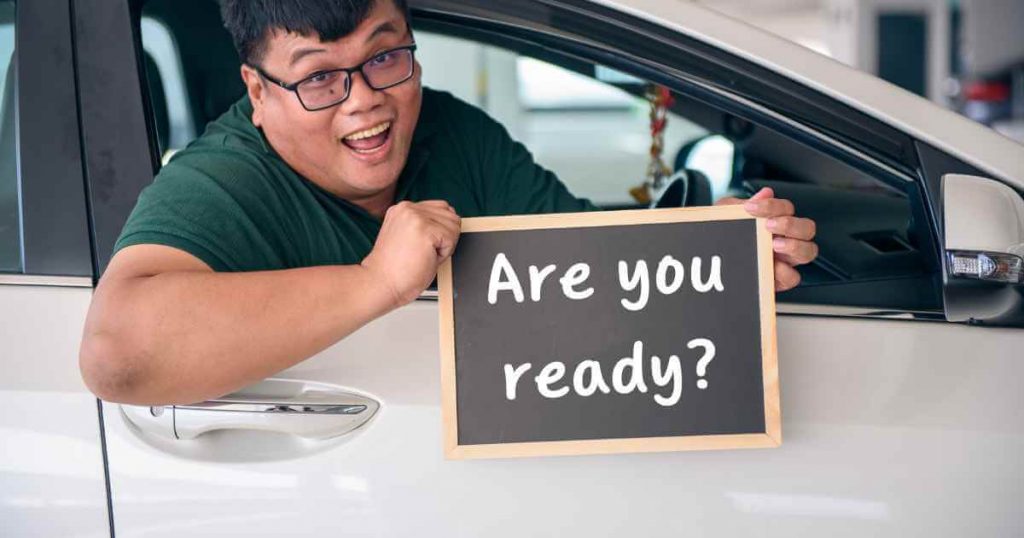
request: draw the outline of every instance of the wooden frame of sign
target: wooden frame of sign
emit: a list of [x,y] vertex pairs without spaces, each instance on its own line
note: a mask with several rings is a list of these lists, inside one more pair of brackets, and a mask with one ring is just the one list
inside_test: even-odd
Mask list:
[[498,458],[540,456],[753,448],[768,448],[780,446],[782,441],[777,356],[772,237],[762,219],[752,217],[740,206],[726,206],[535,215],[523,216],[466,218],[462,222],[462,233],[566,228],[581,228],[709,221],[756,220],[758,300],[760,312],[760,341],[764,403],[764,432],[754,433],[573,440],[538,441],[485,444],[459,444],[459,418],[457,413],[456,342],[454,310],[452,259],[448,260],[440,266],[438,273],[440,328],[442,404],[444,453],[447,459]]

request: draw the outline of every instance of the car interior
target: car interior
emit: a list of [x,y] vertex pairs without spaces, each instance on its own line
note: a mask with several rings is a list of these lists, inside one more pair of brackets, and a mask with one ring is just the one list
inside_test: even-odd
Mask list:
[[[803,280],[798,288],[779,295],[779,302],[860,307],[874,311],[896,311],[925,316],[941,311],[935,256],[920,239],[928,228],[915,217],[908,186],[872,176],[851,165],[772,130],[677,91],[668,128],[679,125],[675,138],[666,135],[665,162],[688,172],[663,191],[657,206],[709,205],[720,195],[748,195],[763,187],[773,187],[777,196],[793,200],[799,215],[814,219],[818,225],[819,259],[800,268]],[[168,70],[168,54],[148,46],[141,62],[146,74],[155,129],[164,158],[185,144],[170,142],[192,138],[243,94],[244,89],[238,73],[239,61],[226,31],[222,28],[215,0],[150,0],[143,6],[142,20],[157,24],[169,34],[176,66]],[[539,144],[526,135],[524,141],[542,165],[548,166],[545,155],[558,160],[563,151],[548,141],[567,138],[564,133],[550,131],[562,124],[575,124],[578,117],[592,122],[594,140],[628,126],[637,164],[629,164],[634,173],[591,198],[605,209],[642,208],[627,193],[643,176],[650,141],[643,138],[648,126],[645,93],[650,84],[627,74],[611,77],[607,68],[574,55],[475,31],[463,33],[449,21],[440,24],[427,18],[414,20],[425,84],[432,44],[443,38],[461,40],[499,55],[540,61],[609,88],[633,100],[634,105],[607,109],[588,105],[572,111],[572,121],[549,110],[518,106],[518,116],[508,120],[513,136],[523,133],[522,124],[543,125],[546,135]],[[590,198],[589,185],[597,184],[592,171],[572,178],[573,163],[584,166],[586,157],[572,156],[576,160],[555,170],[575,194]],[[704,144],[711,140],[727,143],[731,153],[725,162],[725,175],[700,164]],[[175,135],[175,117],[184,115],[177,123],[190,123],[194,132]],[[491,94],[489,113],[503,121]],[[710,176],[726,178],[722,185],[711,185]],[[179,96],[178,111],[171,114],[174,93]],[[142,41],[147,43],[147,27],[143,24]],[[169,82],[169,72],[181,80]]]

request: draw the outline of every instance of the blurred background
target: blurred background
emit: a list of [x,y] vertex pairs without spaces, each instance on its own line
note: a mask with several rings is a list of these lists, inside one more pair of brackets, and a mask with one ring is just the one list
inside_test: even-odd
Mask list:
[[796,42],[846,64],[876,75],[905,89],[955,110],[1024,143],[1024,0],[698,0],[699,4]]

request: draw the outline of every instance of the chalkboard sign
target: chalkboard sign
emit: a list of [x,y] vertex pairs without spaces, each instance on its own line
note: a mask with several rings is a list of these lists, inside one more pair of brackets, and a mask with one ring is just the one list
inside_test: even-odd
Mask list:
[[738,206],[464,219],[458,247],[438,273],[441,327],[442,401],[446,457],[451,459],[778,446],[781,442],[771,236],[761,219],[755,219]]

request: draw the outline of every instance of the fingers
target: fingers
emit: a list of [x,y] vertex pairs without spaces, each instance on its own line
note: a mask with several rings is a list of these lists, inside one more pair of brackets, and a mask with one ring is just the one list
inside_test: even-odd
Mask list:
[[794,265],[799,265],[808,263],[812,261],[817,257],[818,251],[818,247],[814,242],[806,241],[783,237],[774,237],[772,242],[773,244],[773,250],[776,254],[776,258],[782,258]]
[[430,201],[426,202],[413,203],[411,208],[420,213],[447,226],[450,225],[457,227],[461,227],[461,218],[456,212],[453,207],[443,201]]
[[386,222],[390,218],[396,219],[415,218],[419,218],[428,219],[448,227],[460,228],[461,224],[461,218],[450,205],[445,202],[422,202],[416,203],[404,201],[389,207],[385,220]]
[[773,235],[782,236],[805,241],[809,241],[814,238],[816,231],[816,223],[811,219],[795,217],[773,217],[767,219],[765,223],[768,229]]
[[772,189],[766,187],[761,189],[751,197],[747,199],[742,199],[731,196],[718,199],[714,205],[718,206],[725,205],[734,205],[743,204],[752,201],[756,202],[760,200],[774,197],[774,193]]
[[796,269],[782,261],[776,260],[774,263],[774,273],[775,288],[777,292],[785,291],[796,287],[800,282],[801,278]]
[[457,216],[439,216],[427,213],[425,217],[436,227],[436,231],[433,236],[434,245],[440,256],[445,257],[450,254],[461,232],[461,219]]
[[425,212],[444,217],[456,217],[458,216],[454,208],[444,200],[432,200],[420,202],[402,201],[390,207],[387,211],[406,211]]
[[441,200],[431,200],[416,202],[404,200],[392,205],[388,210],[401,208],[406,209],[421,209],[442,210],[452,213],[456,213],[454,209],[447,201]]
[[457,243],[461,230],[459,223],[451,220],[436,219],[424,215],[423,220],[427,227],[426,232],[438,257],[437,262],[439,263],[452,254]]
[[457,244],[461,229],[461,218],[447,202],[441,201],[428,201],[418,203],[416,208],[424,218],[429,220],[434,227],[432,231],[433,246],[437,256],[438,263],[451,256]]
[[454,249],[461,231],[461,218],[451,210],[447,208],[439,208],[434,210],[428,210],[424,211],[424,217],[430,220],[435,227],[435,231],[433,237],[434,247],[438,255],[438,262],[450,256]]
[[447,201],[441,200],[429,200],[427,201],[417,202],[413,205],[419,206],[425,209],[436,210],[453,215],[457,215],[455,210]]
[[717,200],[714,204],[715,206],[732,205],[737,205],[745,203],[747,200],[742,199],[730,196],[731,197],[724,197]]
[[755,201],[774,197],[774,190],[768,187],[764,187],[756,193],[747,200]]
[[452,208],[423,207],[418,209],[423,215],[440,222],[452,224],[458,227],[461,225],[461,217]]
[[808,263],[814,260],[818,254],[818,247],[816,243],[809,241],[805,241],[783,237],[774,237],[772,241],[776,259],[781,259],[792,265],[800,265]]
[[774,267],[774,279],[776,291],[785,291],[796,287],[801,281],[800,273],[793,266],[809,263],[818,256],[818,247],[812,240],[816,234],[816,223],[811,219],[795,217],[795,206],[788,200],[775,198],[773,189],[765,187],[760,190],[747,200],[743,200],[732,197],[723,198],[717,201],[715,205],[733,205],[742,203],[746,211],[756,217],[766,218],[766,226],[773,235]]
[[437,262],[440,263],[452,255],[457,245],[459,235],[457,232],[453,234],[445,234],[440,237],[436,247],[437,256],[438,256]]
[[[751,198],[744,203],[744,207],[750,215],[757,217],[775,217],[790,216],[794,215],[795,211],[794,205],[788,200],[776,198],[767,198],[755,199]],[[765,190],[762,190],[759,194]]]
[[402,201],[388,209],[382,231],[392,225],[402,228],[415,229],[420,237],[427,239],[428,243],[423,245],[433,249],[439,257],[439,261],[450,255],[454,248],[461,230],[461,219],[450,205],[442,201],[421,202],[417,203]]

